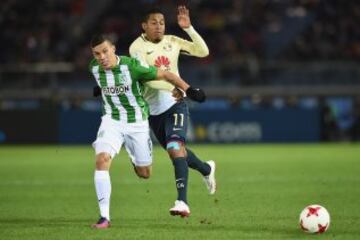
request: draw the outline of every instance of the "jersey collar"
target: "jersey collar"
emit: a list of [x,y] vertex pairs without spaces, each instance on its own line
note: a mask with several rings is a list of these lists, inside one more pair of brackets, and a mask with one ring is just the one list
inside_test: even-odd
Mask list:
[[145,42],[149,42],[153,44],[158,44],[162,42],[164,40],[165,36],[164,34],[163,38],[161,39],[162,40],[156,43],[153,42],[149,40],[148,39],[145,33],[143,33],[142,32],[141,37]]

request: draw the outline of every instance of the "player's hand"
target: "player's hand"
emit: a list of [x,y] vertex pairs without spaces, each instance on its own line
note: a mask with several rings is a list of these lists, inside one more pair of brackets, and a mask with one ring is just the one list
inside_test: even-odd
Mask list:
[[99,86],[95,86],[93,89],[93,96],[96,97],[100,96],[101,94],[101,88]]
[[190,87],[186,90],[186,93],[187,97],[194,101],[202,103],[203,102],[206,100],[206,96],[204,91],[198,88],[194,88]]
[[187,28],[188,28],[192,25],[191,24],[189,13],[189,10],[184,6],[178,6],[178,14],[177,16],[178,24],[182,29]]
[[177,88],[174,88],[172,91],[172,95],[178,103],[179,102],[182,100],[183,100],[185,93],[181,90]]

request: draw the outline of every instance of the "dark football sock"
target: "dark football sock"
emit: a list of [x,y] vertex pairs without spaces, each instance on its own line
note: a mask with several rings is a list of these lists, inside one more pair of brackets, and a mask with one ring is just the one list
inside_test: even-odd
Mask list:
[[177,187],[178,196],[177,200],[181,200],[187,203],[187,191],[188,171],[188,165],[186,159],[182,157],[177,157],[179,158],[176,158],[172,161],[174,166],[175,173],[176,189]]
[[211,169],[209,165],[205,162],[201,161],[190,149],[186,148],[187,154],[187,158],[188,166],[193,169],[198,171],[204,176],[206,176],[210,174]]

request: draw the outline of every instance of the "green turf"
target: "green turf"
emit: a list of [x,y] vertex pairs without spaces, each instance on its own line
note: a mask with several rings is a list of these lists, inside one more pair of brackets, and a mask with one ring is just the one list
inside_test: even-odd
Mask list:
[[[130,163],[124,151],[114,161],[111,172],[113,192],[111,213],[113,227],[105,230],[90,229],[89,225],[98,219],[98,211],[93,182],[93,152],[90,146],[0,146],[0,239],[37,239],[77,239],[81,240],[100,239],[227,239],[357,239],[360,235],[360,144],[299,145],[210,145],[192,146],[193,150],[204,159],[216,159],[217,166],[218,191],[215,196],[209,196],[199,174],[191,171],[190,175],[188,196],[192,214],[190,218],[184,219],[170,216],[167,211],[172,205],[176,195],[173,177],[173,167],[163,151],[159,147],[155,149],[154,169],[152,178],[148,180],[140,180],[134,174]],[[298,217],[300,212],[307,204],[322,204],[330,211],[332,221],[329,231],[322,235],[309,235],[301,232],[298,226]]]

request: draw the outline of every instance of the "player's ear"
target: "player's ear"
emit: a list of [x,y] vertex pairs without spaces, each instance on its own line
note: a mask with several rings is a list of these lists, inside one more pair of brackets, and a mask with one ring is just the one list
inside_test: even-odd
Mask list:
[[114,43],[113,45],[111,42],[110,48],[114,53],[116,51],[116,47]]
[[147,26],[145,22],[144,23],[143,21],[142,26],[143,31],[146,31],[146,28]]

